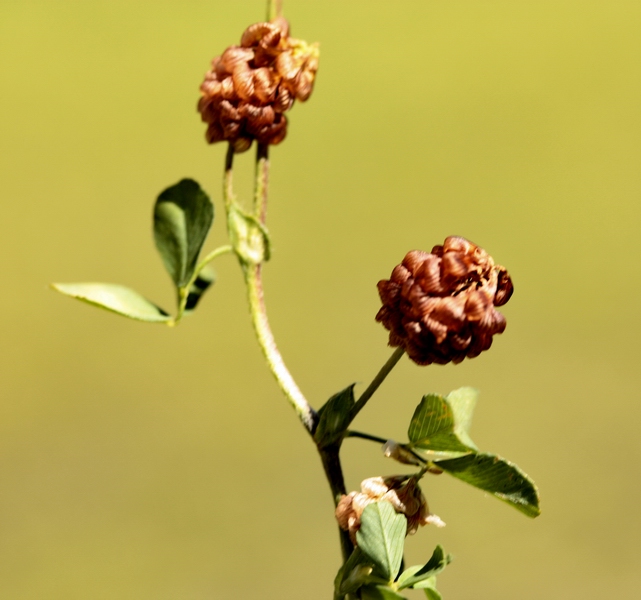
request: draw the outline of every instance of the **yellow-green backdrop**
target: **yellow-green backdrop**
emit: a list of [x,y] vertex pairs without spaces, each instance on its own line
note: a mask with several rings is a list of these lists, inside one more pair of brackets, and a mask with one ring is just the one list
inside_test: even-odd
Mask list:
[[[429,249],[450,234],[464,235],[486,248],[513,276],[516,292],[504,310],[509,326],[487,354],[457,366],[419,368],[404,359],[357,422],[360,429],[401,440],[421,394],[470,385],[482,390],[472,434],[480,447],[514,460],[539,483],[544,514],[535,521],[447,475],[425,481],[430,507],[449,525],[424,529],[409,541],[409,562],[424,560],[440,542],[456,559],[438,581],[445,599],[638,598],[641,579],[639,340],[641,149],[641,3],[636,1],[410,0],[405,1],[285,0],[294,36],[321,42],[321,63],[315,94],[292,111],[288,140],[273,150],[269,224],[274,244],[273,259],[265,269],[267,304],[281,350],[304,391],[316,406],[351,382],[367,383],[389,355],[384,329],[373,321],[379,304],[375,286],[411,248]],[[252,336],[238,267],[229,256],[217,262],[219,281],[195,314],[175,329],[132,322],[56,295],[46,287],[49,281],[102,281],[126,283],[168,308],[174,299],[153,245],[149,220],[156,193],[185,176],[196,178],[211,194],[221,217],[222,145],[208,147],[195,107],[201,78],[212,58],[266,12],[263,0],[103,1],[1,0],[0,13],[0,148],[2,283],[0,390],[0,597],[10,600],[96,600],[327,599],[340,559],[330,497],[314,449],[265,368]],[[354,490],[362,478],[398,471],[373,444],[349,440],[344,449],[347,486]],[[249,194],[252,159],[249,153],[238,159],[241,193]],[[206,248],[225,242],[221,218]]]

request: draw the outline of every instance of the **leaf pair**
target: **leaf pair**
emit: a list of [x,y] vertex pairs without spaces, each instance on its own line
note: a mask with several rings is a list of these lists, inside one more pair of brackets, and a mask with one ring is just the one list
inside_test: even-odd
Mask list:
[[408,588],[423,588],[434,593],[430,598],[436,600],[440,598],[435,589],[435,578],[452,559],[444,554],[442,547],[438,545],[429,561],[424,565],[418,565],[409,568],[399,575],[402,562],[407,526],[407,521],[404,515],[397,513],[391,503],[383,500],[366,505],[361,517],[361,525],[357,533],[357,547],[337,576],[336,585],[338,594],[348,594],[360,589],[361,597],[365,600],[396,600],[404,598],[398,591]]
[[489,493],[513,506],[531,518],[540,515],[538,490],[533,482],[514,464],[496,455],[480,452],[469,436],[473,412],[478,398],[478,391],[471,388],[462,388],[452,392],[446,397],[435,394],[425,395],[416,409],[408,429],[409,445],[410,449],[423,451],[427,453],[426,459],[444,471],[455,477]]
[[90,304],[135,320],[171,324],[176,322],[188,311],[194,309],[202,295],[214,281],[214,273],[206,268],[207,259],[198,265],[198,257],[213,222],[214,214],[213,204],[196,181],[185,179],[166,189],[159,195],[154,208],[154,237],[156,246],[176,288],[178,308],[176,317],[172,318],[167,312],[131,289],[117,284],[89,283],[53,284],[53,288],[64,294]]

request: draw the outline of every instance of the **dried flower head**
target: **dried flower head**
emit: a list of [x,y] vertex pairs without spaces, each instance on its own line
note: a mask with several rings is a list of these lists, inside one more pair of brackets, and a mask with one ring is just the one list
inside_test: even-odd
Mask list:
[[420,365],[458,363],[467,357],[472,359],[491,346],[493,336],[504,331],[506,324],[505,317],[494,308],[506,303],[512,295],[513,285],[505,268],[494,264],[493,258],[481,248],[461,237],[449,236],[442,245],[435,246],[431,252],[410,251],[401,264],[395,267],[389,280],[379,280],[378,289],[383,305],[375,318],[389,330],[389,346],[404,348],[411,359]]
[[361,492],[352,492],[347,495],[343,495],[337,506],[335,515],[339,525],[342,529],[348,531],[353,542],[356,543],[356,532],[360,529],[362,513],[366,506],[372,502],[389,501],[398,513],[404,514],[407,519],[407,534],[414,534],[419,527],[430,523],[440,527],[446,524],[437,516],[430,513],[426,500],[418,484],[418,478],[414,476],[402,475],[398,476],[376,477],[364,480],[361,484]]
[[200,88],[201,92],[198,108],[203,121],[209,125],[205,136],[209,143],[229,141],[237,152],[243,152],[249,148],[254,139],[263,144],[278,144],[285,138],[287,130],[287,120],[284,113],[291,108],[295,100],[306,101],[311,94],[318,65],[318,47],[290,37],[288,22],[280,17],[271,22],[256,23],[248,27],[242,35],[239,46],[231,46],[212,61],[212,68],[207,72]]

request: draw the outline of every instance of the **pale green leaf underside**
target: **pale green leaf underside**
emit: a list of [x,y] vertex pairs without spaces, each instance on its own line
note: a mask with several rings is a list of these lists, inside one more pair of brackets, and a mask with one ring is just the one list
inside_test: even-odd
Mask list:
[[380,501],[369,504],[362,513],[361,520],[361,526],[357,534],[357,545],[373,562],[377,571],[383,578],[391,581],[396,577],[402,561],[404,542],[407,526],[406,518],[402,514],[398,514],[390,503],[386,501]]
[[535,517],[540,514],[540,507],[538,491],[533,481],[514,464],[498,456],[484,453],[466,455],[462,457],[434,462],[437,466],[457,478],[485,491],[510,504],[528,516]]
[[72,283],[70,284],[52,284],[52,288],[66,295],[95,306],[140,321],[165,323],[171,321],[171,317],[161,309],[133,290],[122,285],[99,283]]

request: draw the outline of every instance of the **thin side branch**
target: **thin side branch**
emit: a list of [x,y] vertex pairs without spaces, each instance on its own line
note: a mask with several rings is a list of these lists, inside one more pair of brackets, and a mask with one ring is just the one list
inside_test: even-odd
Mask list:
[[352,412],[352,421],[380,386],[387,376],[398,362],[405,352],[403,348],[397,348],[373,380],[357,401]]

